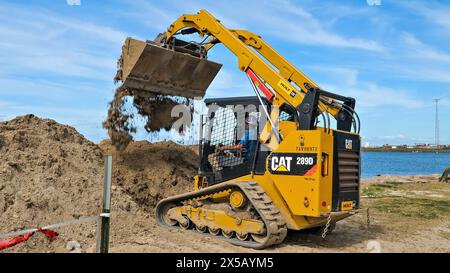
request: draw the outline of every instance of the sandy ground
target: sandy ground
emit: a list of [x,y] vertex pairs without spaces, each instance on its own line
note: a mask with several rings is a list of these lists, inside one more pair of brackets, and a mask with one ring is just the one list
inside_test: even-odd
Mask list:
[[[211,238],[206,238],[193,232],[169,230],[155,226],[153,218],[148,219],[155,228],[151,230],[143,237],[134,239],[132,243],[123,241],[111,249],[116,252],[191,252],[195,251],[206,252],[450,252],[450,184],[441,183],[437,182],[436,175],[429,176],[405,177],[378,177],[363,182],[363,194],[367,193],[371,195],[362,198],[362,206],[370,208],[370,217],[371,225],[367,227],[367,217],[365,213],[361,213],[346,219],[338,223],[335,231],[324,239],[319,236],[290,231],[284,243],[261,251],[257,251],[236,246]],[[408,180],[408,185],[403,181]],[[386,187],[378,185],[390,185]],[[400,205],[395,205],[398,201]]]
[[[0,122],[0,233],[66,221],[100,213],[103,175],[103,165],[102,154],[113,154],[114,162],[110,251],[115,252],[450,252],[450,183],[438,183],[438,175],[423,175],[399,177],[384,176],[362,181],[362,206],[370,209],[370,227],[367,226],[367,217],[365,213],[357,214],[338,223],[335,231],[324,239],[319,236],[290,231],[284,243],[261,251],[243,248],[189,231],[168,230],[157,225],[154,218],[154,206],[161,198],[191,190],[198,158],[194,149],[169,142],[151,143],[145,141],[133,142],[123,151],[117,152],[111,142],[105,141],[97,145],[87,140],[72,127],[59,124],[54,121],[28,115],[6,122]],[[71,240],[80,243],[80,252],[93,252],[95,248],[96,223],[89,223],[58,228],[60,236],[51,243],[41,234],[33,236],[29,241],[9,249],[4,252],[68,252],[67,245]]]

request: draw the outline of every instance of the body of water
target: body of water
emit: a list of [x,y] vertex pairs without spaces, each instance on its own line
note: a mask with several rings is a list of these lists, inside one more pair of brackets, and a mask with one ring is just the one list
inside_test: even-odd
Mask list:
[[362,168],[361,170],[363,178],[368,178],[380,175],[409,175],[442,173],[446,167],[450,167],[450,153],[429,153],[395,152],[361,152]]

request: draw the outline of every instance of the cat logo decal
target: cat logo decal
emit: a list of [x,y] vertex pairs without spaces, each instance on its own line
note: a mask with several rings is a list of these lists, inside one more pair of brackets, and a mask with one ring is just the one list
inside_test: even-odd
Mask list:
[[291,164],[292,158],[291,156],[272,156],[271,161],[271,169],[272,171],[281,172],[289,172],[291,168]]

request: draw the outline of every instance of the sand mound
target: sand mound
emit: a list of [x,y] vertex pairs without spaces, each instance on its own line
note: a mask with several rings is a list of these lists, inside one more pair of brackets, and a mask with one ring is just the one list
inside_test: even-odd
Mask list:
[[[52,120],[46,119],[40,119],[33,115],[25,115],[0,124],[0,231],[8,231],[50,224],[99,213],[99,205],[101,201],[102,169],[102,152],[97,146],[87,140],[72,127],[61,125]],[[92,230],[87,232],[87,236],[93,236]],[[84,240],[78,237],[73,239]]]
[[192,149],[178,145],[172,142],[168,142],[150,143],[146,141],[139,141],[130,143],[124,151],[117,152],[110,141],[103,141],[98,145],[105,153],[113,155],[114,174],[113,175],[115,182],[118,185],[136,201],[136,203],[146,211],[150,212],[159,200],[165,197],[193,190],[193,178],[197,173],[198,156]]
[[[146,236],[149,230],[157,228],[153,218],[153,207],[161,198],[192,190],[192,179],[196,172],[197,156],[193,150],[170,142],[150,143],[145,141],[133,142],[119,154],[110,141],[104,141],[98,146],[86,139],[72,127],[59,124],[49,119],[41,119],[31,114],[0,123],[0,232],[6,232],[67,221],[84,216],[98,215],[101,211],[103,176],[103,153],[113,155],[114,161],[113,191],[112,196],[111,248]],[[95,236],[96,226],[94,222],[55,229],[61,234],[56,241],[50,242],[41,234],[34,235],[29,241],[7,250],[6,252],[66,252],[67,242],[74,240],[80,243],[82,251],[93,252],[96,240]]]
[[[32,115],[27,115],[5,122],[0,123],[0,137],[1,141],[0,152],[0,188],[1,192],[0,207],[2,218],[8,215],[15,219],[15,215],[27,215],[24,218],[38,224],[55,220],[49,215],[64,216],[74,216],[95,213],[98,206],[97,202],[99,195],[86,189],[98,187],[102,182],[101,168],[102,152],[96,145],[87,140],[72,127],[58,124],[54,120],[40,119]],[[0,227],[11,226],[11,222],[6,223],[2,221]],[[74,206],[75,201],[80,201]]]

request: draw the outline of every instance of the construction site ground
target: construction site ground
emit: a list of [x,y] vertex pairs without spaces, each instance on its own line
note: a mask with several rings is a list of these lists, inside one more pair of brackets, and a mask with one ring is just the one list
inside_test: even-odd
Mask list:
[[[338,223],[336,229],[324,239],[317,235],[312,235],[299,232],[289,231],[288,236],[283,244],[261,251],[265,252],[407,252],[450,252],[450,185],[437,182],[437,175],[433,176],[407,177],[408,181],[403,177],[395,177],[377,178],[376,185],[371,179],[364,182],[362,205],[370,208],[371,226],[367,227],[366,214],[362,213],[346,219]],[[124,242],[119,246],[114,246],[112,251],[123,252],[191,252],[195,251],[206,252],[256,252],[253,250],[236,246],[197,234],[188,232],[162,229],[157,226],[153,218],[149,219],[153,228],[149,230],[146,236],[130,242]]]
[[[159,227],[154,218],[154,206],[162,198],[191,190],[193,177],[196,173],[198,156],[195,148],[168,142],[151,143],[146,141],[131,142],[124,151],[118,152],[108,140],[97,145],[86,139],[73,128],[50,120],[28,115],[5,122],[0,122],[0,233],[55,223],[100,213],[103,177],[103,154],[113,154],[113,176],[111,238],[110,252],[372,252],[450,252],[450,183],[438,183],[438,175],[420,175],[404,177],[382,176],[362,181],[361,203],[363,207],[370,208],[371,226],[367,227],[366,214],[361,213],[339,222],[334,232],[323,239],[319,236],[290,231],[284,243],[264,250],[254,250],[240,247],[192,232],[172,230]],[[93,252],[95,248],[95,223],[86,223],[79,225],[73,225],[56,229],[61,235],[51,243],[41,234],[36,235],[26,242],[3,252],[69,252],[67,245],[69,241],[79,242],[82,252]]]

